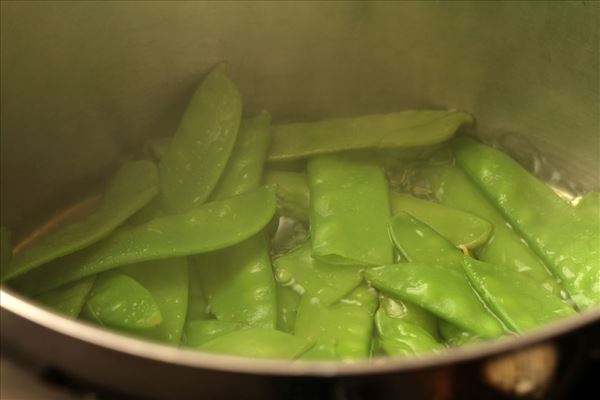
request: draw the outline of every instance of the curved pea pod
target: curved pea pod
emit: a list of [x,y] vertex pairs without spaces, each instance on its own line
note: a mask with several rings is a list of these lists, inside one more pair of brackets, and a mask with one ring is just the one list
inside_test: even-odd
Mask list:
[[250,239],[233,246],[217,252],[212,252],[198,257],[194,260],[196,272],[200,275],[203,291],[210,306],[211,312],[218,320],[242,323],[254,327],[275,328],[277,317],[276,294],[271,262],[263,234],[259,233]]
[[597,223],[600,224],[600,192],[590,192],[583,196],[577,205],[576,208],[583,217],[584,218],[588,218]]
[[78,281],[74,282],[53,290],[46,292],[33,298],[34,300],[42,304],[42,305],[68,317],[73,318],[77,318],[81,312],[83,307],[94,284],[96,277],[91,276]]
[[449,322],[443,320],[439,320],[439,331],[441,336],[445,341],[447,345],[454,347],[462,346],[470,343],[474,343],[481,340],[478,336],[455,325]]
[[184,213],[157,218],[144,224],[121,228],[106,239],[86,249],[37,269],[13,281],[13,286],[24,292],[36,294],[102,271],[138,262],[185,256],[213,251],[234,245],[254,235],[265,227],[272,218],[276,209],[275,188],[263,187],[256,190],[221,201],[208,203],[196,209]]
[[155,327],[162,322],[162,316],[159,307],[150,293],[138,282],[127,275],[119,273],[109,273],[97,278],[83,311],[86,317],[100,324],[128,331],[136,331]]
[[187,317],[188,321],[206,320],[211,318],[210,311],[203,289],[201,274],[198,269],[193,260],[187,263],[189,264],[188,273],[189,278],[188,301]]
[[201,345],[198,349],[206,352],[223,353],[240,356],[259,358],[290,359],[295,359],[304,353],[313,346],[314,342],[291,335],[277,330],[264,328],[249,328],[232,332],[218,337]]
[[417,262],[452,267],[456,269],[461,270],[463,255],[456,247],[445,238],[427,225],[404,212],[400,212],[390,220],[390,235],[395,245],[406,259],[411,262]]
[[531,329],[556,320],[576,314],[572,308],[558,297],[540,288],[536,282],[524,276],[512,273],[501,266],[482,262],[473,259],[465,258],[463,265],[467,276],[475,289],[491,308],[502,320],[508,328],[518,333]]
[[162,316],[162,322],[155,327],[141,331],[139,335],[152,340],[179,345],[185,323],[188,306],[188,288],[189,284],[188,273],[188,261],[184,258],[173,258],[162,260],[156,260],[124,267],[118,270],[136,280],[151,294],[159,309]]
[[376,114],[364,116],[347,118],[339,118],[321,121],[283,124],[274,126],[272,141],[268,157],[270,161],[278,161],[309,157],[316,155],[350,150],[367,149],[412,147],[429,145],[439,143],[451,138],[459,127],[464,124],[469,124],[473,123],[473,117],[466,113],[455,111],[432,111],[428,110],[418,111],[409,110],[400,112],[385,114]]
[[276,185],[277,191],[279,213],[284,216],[291,218],[304,223],[308,223],[309,219],[310,195],[307,181],[306,174],[302,172],[296,172],[272,170],[266,170],[263,179],[266,184],[271,184]]
[[493,226],[493,232],[488,242],[476,251],[477,258],[487,262],[503,265],[516,273],[522,274],[535,280],[542,287],[555,294],[560,295],[562,290],[556,279],[548,270],[542,261],[512,228],[505,218],[501,215],[467,176],[459,168],[449,166],[443,168],[433,169],[428,172],[428,176],[437,199],[443,204],[470,212],[490,222]]
[[255,117],[242,120],[239,133],[229,161],[218,182],[210,196],[211,200],[219,200],[239,194],[254,189],[260,185],[270,139],[270,116],[267,112],[263,112]]
[[242,324],[233,322],[214,320],[193,320],[186,323],[185,334],[184,333],[183,344],[187,347],[198,347],[216,338],[247,327]]
[[278,312],[277,329],[289,333],[294,333],[296,317],[301,298],[301,295],[292,289],[292,287],[288,286],[277,285],[276,291],[277,293],[277,302]]
[[3,281],[14,278],[53,260],[75,252],[92,244],[107,236],[127,219],[151,200],[158,192],[158,174],[155,165],[148,161],[125,162],[110,183],[98,209],[81,221],[65,227],[56,232],[45,237],[37,243],[28,247],[14,256],[8,268],[3,269]]
[[482,190],[491,201],[560,279],[573,300],[581,310],[600,304],[600,220],[586,218],[570,205],[566,203],[546,185],[530,174],[508,155],[470,140],[456,142],[455,153],[457,163]]
[[384,171],[377,161],[371,157],[357,154],[335,154],[311,158],[308,163],[308,179],[311,198],[310,219],[311,227],[312,253],[313,257],[330,263],[354,265],[379,265],[393,262],[393,249],[388,237],[387,224],[390,214],[388,187]]
[[375,328],[376,326],[379,347],[383,349],[388,355],[409,356],[417,355],[423,353],[441,351],[443,347],[429,332],[420,326],[399,318],[393,318],[387,315],[385,311],[380,308],[375,315]]
[[485,243],[490,237],[492,230],[491,224],[483,219],[469,213],[453,208],[429,201],[420,199],[410,195],[402,193],[392,193],[391,198],[391,202],[393,214],[401,212],[405,212],[422,221],[453,243],[456,247],[463,247],[469,249],[473,249],[478,247]]
[[466,277],[463,272],[456,269],[443,266],[414,263],[406,263],[373,267],[365,270],[365,277],[374,287],[395,298],[415,304],[426,309],[436,315],[482,337],[489,338],[501,336],[504,332],[503,326],[487,309],[472,290]]
[[308,240],[303,245],[274,261],[275,277],[280,285],[298,285],[302,290],[305,296],[318,299],[324,305],[330,305],[348,294],[362,282],[362,267],[354,266],[329,264],[316,259],[311,256],[311,244]]
[[236,86],[226,77],[224,65],[219,65],[211,70],[193,95],[185,112],[169,147],[159,165],[162,198],[168,212],[182,212],[201,205],[207,200],[222,175],[234,147],[241,119],[241,98]]
[[438,338],[438,318],[427,310],[408,302],[395,300],[386,295],[380,295],[380,308],[388,317],[395,319],[399,319],[418,326],[423,329],[432,337],[436,339]]
[[296,320],[295,331],[296,336],[312,340],[316,340],[316,344],[309,351],[302,355],[301,359],[313,360],[317,359],[328,360],[338,359],[347,360],[366,358],[370,356],[373,324],[373,314],[377,306],[377,293],[363,284],[348,296],[336,304],[326,307],[308,296],[303,296],[299,306]]
[[1,271],[7,268],[11,260],[12,256],[11,232],[5,226],[0,226],[0,271]]

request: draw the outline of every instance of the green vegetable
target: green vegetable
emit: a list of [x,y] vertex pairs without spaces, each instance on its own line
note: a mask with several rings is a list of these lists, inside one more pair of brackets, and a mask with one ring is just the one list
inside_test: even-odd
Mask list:
[[407,194],[399,193],[392,193],[391,202],[393,213],[405,212],[422,221],[449,240],[456,246],[464,246],[465,248],[472,249],[479,247],[487,241],[492,231],[492,227],[490,223],[474,215],[460,210],[417,198]]
[[198,349],[209,352],[223,353],[240,356],[259,358],[271,358],[294,359],[306,352],[314,344],[309,340],[303,339],[283,332],[272,329],[260,328],[250,328],[236,331],[220,336],[201,345]]
[[301,298],[301,296],[289,286],[277,285],[276,291],[277,293],[277,303],[278,309],[277,313],[278,317],[277,324],[277,329],[289,333],[294,333],[296,317]]
[[194,320],[187,323],[186,325],[183,344],[188,347],[198,347],[216,338],[241,329],[245,327],[243,324],[233,322],[214,320]]
[[438,338],[438,318],[428,311],[414,304],[406,302],[395,300],[385,295],[380,295],[380,310],[383,310],[388,317],[395,319],[399,319],[418,326],[423,329],[432,337],[436,339]]
[[536,281],[542,287],[557,295],[561,293],[561,289],[557,281],[547,269],[544,264],[515,231],[510,226],[506,220],[488,201],[483,194],[461,170],[455,167],[446,167],[439,169],[433,170],[428,174],[434,190],[435,195],[441,203],[472,213],[492,223],[493,227],[493,232],[488,242],[476,252],[477,258],[490,263],[503,265],[512,271],[526,276]]
[[190,259],[188,272],[189,280],[189,286],[187,321],[206,320],[211,318],[208,303],[202,288],[201,274],[194,261]]
[[584,215],[583,218],[588,218],[592,221],[596,221],[597,224],[600,224],[600,192],[590,192],[583,196],[576,207],[579,212]]
[[74,282],[34,297],[34,300],[40,303],[46,307],[54,310],[61,314],[71,318],[77,318],[81,311],[94,284],[96,277],[91,276],[78,281]]
[[365,285],[361,285],[354,292],[334,305],[328,307],[308,296],[303,296],[298,309],[295,327],[296,336],[316,341],[316,345],[300,358],[309,360],[322,359],[333,359],[350,360],[368,357],[370,353],[373,323],[373,314],[377,306],[377,293]]
[[9,267],[2,270],[2,280],[7,281],[60,257],[73,253],[107,236],[118,226],[152,199],[158,193],[158,175],[155,165],[148,161],[126,162],[118,172],[109,185],[100,206],[95,212],[78,222],[67,226],[52,234],[47,236],[37,243],[25,249],[13,257]]
[[380,308],[375,315],[375,322],[378,338],[379,347],[383,349],[388,355],[397,355],[406,356],[417,355],[424,352],[439,351],[443,348],[431,334],[420,326],[399,318],[393,318],[387,315],[385,311]]
[[467,279],[461,271],[443,266],[414,263],[388,265],[370,268],[365,271],[365,277],[373,286],[394,298],[413,303],[428,310],[439,317],[455,324],[471,332],[486,338],[501,336],[504,332],[502,325],[487,309],[470,287]]
[[219,65],[212,69],[193,95],[170,145],[159,166],[162,197],[167,210],[171,212],[187,211],[204,203],[215,187],[225,168],[235,144],[241,117],[241,97],[235,85],[226,77],[224,65]]
[[204,293],[210,305],[212,314],[219,320],[242,323],[253,327],[274,328],[277,320],[276,293],[271,264],[263,233],[259,233],[250,239],[220,251],[208,253],[199,257],[195,260],[197,272],[200,276]]
[[349,293],[361,283],[363,278],[361,272],[362,267],[330,264],[314,259],[311,255],[311,244],[307,240],[303,245],[274,261],[275,276],[280,285],[297,285],[305,292],[304,296],[318,299],[324,305],[329,305],[339,300]]
[[256,234],[271,220],[275,212],[276,204],[274,189],[269,187],[263,187],[254,191],[221,201],[208,203],[203,206],[185,213],[161,217],[140,225],[121,228],[106,239],[84,250],[49,264],[13,281],[13,286],[24,292],[36,294],[102,271],[138,262],[185,256],[213,251],[234,245]]
[[270,115],[263,111],[261,114],[253,118],[243,120],[241,124],[239,133],[229,161],[210,197],[213,200],[220,200],[255,189],[261,184],[262,174],[270,138]]
[[540,288],[536,282],[522,275],[513,273],[502,266],[486,263],[467,258],[465,258],[463,266],[472,285],[491,308],[511,330],[519,333],[559,319],[573,315],[575,311],[558,297]]
[[308,161],[308,179],[311,195],[310,217],[312,240],[312,254],[315,258],[335,264],[366,265],[377,265],[391,263],[393,259],[393,249],[388,237],[387,224],[390,214],[388,187],[383,168],[371,157],[354,154],[337,154],[317,157]]
[[284,216],[300,221],[307,224],[309,220],[310,194],[305,173],[273,170],[266,170],[263,179],[266,184],[271,184],[276,185],[277,189],[278,205],[279,213]]
[[439,330],[441,337],[445,340],[448,345],[453,347],[460,346],[476,342],[481,340],[478,336],[463,329],[449,322],[443,320],[439,320]]
[[159,308],[163,321],[155,327],[143,331],[139,334],[146,338],[175,345],[179,345],[184,327],[188,305],[188,261],[184,258],[170,258],[172,259],[158,260],[136,264],[119,269],[119,271],[128,275],[144,286],[152,296]]
[[462,124],[471,124],[474,120],[469,114],[453,111],[411,111],[386,114],[377,114],[358,117],[332,119],[323,121],[283,124],[274,126],[272,141],[268,157],[270,161],[277,161],[301,158],[322,154],[350,150],[398,147],[410,147],[423,146],[442,142],[450,138]]
[[158,162],[163,158],[168,151],[173,139],[172,137],[162,137],[160,138],[152,139],[147,142],[145,146],[145,152],[149,157]]
[[550,188],[530,174],[506,154],[475,142],[465,140],[457,143],[455,149],[456,161],[475,182],[529,244],[561,280],[571,297],[580,309],[586,309],[600,304],[600,220],[586,218],[556,195]]
[[137,281],[125,274],[111,272],[98,277],[84,309],[84,315],[100,324],[128,331],[136,331],[155,327],[162,322],[162,316],[159,307],[150,293]]

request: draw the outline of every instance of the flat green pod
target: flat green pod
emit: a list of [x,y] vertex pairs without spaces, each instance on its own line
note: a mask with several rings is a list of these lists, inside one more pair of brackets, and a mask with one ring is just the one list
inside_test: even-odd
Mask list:
[[51,309],[61,314],[70,318],[77,318],[81,312],[95,281],[96,276],[90,276],[79,281],[73,282],[62,287],[46,292],[34,297],[34,300],[46,307]]

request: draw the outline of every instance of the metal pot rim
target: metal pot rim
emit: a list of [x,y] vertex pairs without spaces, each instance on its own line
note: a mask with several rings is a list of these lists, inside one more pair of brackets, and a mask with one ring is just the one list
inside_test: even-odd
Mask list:
[[241,357],[204,353],[141,340],[105,330],[87,323],[66,318],[34,304],[28,300],[3,286],[0,290],[0,307],[45,328],[90,344],[121,352],[139,358],[187,367],[248,374],[264,374],[276,376],[304,376],[323,377],[376,374],[414,370],[472,360],[510,351],[552,338],[600,320],[600,309],[589,310],[577,316],[553,323],[520,337],[505,337],[492,342],[475,344],[464,348],[449,349],[441,354],[433,354],[415,358],[399,358],[385,357],[349,363],[325,361],[294,361],[249,359]]

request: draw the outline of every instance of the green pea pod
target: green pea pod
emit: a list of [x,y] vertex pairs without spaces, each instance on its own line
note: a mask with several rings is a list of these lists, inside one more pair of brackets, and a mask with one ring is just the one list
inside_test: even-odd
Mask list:
[[365,277],[373,286],[394,298],[413,303],[428,310],[439,317],[455,324],[471,332],[486,338],[492,338],[500,336],[504,333],[503,325],[490,313],[472,290],[466,277],[462,271],[444,266],[415,263],[388,265],[370,268],[365,271]]
[[362,267],[342,265],[329,264],[316,259],[311,256],[311,244],[307,240],[303,245],[274,261],[275,275],[276,280],[282,285],[298,285],[307,296],[317,298],[323,305],[330,305],[348,294],[362,282]]
[[473,249],[478,247],[485,243],[489,238],[492,231],[492,227],[490,223],[472,214],[436,203],[420,199],[407,194],[399,193],[392,193],[391,202],[393,213],[396,214],[403,211],[424,222],[450,241],[456,246],[464,247],[468,249]]
[[183,343],[186,347],[198,347],[216,338],[241,329],[246,327],[242,324],[233,322],[214,320],[194,320],[187,323],[186,324]]
[[121,228],[106,239],[84,250],[49,264],[13,281],[13,286],[26,293],[36,294],[102,271],[139,262],[192,255],[213,251],[234,245],[254,235],[266,226],[273,217],[276,207],[274,188],[263,187],[256,190],[221,201],[208,203],[198,208],[185,213],[161,217],[140,225]]
[[4,226],[0,226],[0,271],[5,270],[8,266],[11,260],[12,256],[11,232]]
[[195,260],[197,272],[200,276],[204,293],[210,305],[211,311],[219,320],[242,323],[254,327],[275,328],[277,316],[275,285],[271,263],[263,233],[259,233],[250,239],[220,251],[208,253],[198,257]]
[[438,338],[438,318],[428,311],[411,303],[395,300],[385,295],[380,295],[380,307],[387,316],[394,319],[400,319],[413,325],[417,325],[423,329],[432,337],[436,339]]
[[162,137],[160,138],[152,139],[148,141],[145,145],[144,153],[158,163],[161,160],[167,152],[172,142],[172,137]]
[[136,331],[156,327],[161,323],[163,318],[159,307],[152,296],[139,282],[125,274],[110,272],[98,277],[86,303],[83,311],[86,317],[100,324],[114,328],[129,331]]
[[277,323],[277,329],[289,333],[294,333],[295,327],[295,323],[297,312],[301,299],[301,295],[288,286],[277,285],[276,291],[277,293],[278,318]]
[[370,157],[356,154],[336,154],[311,158],[308,163],[308,179],[311,196],[310,218],[312,239],[312,253],[314,257],[330,263],[356,265],[378,265],[391,263],[393,259],[393,249],[388,237],[387,224],[390,214],[388,187],[384,171],[377,161]]
[[504,267],[475,260],[465,257],[463,265],[466,273],[472,285],[489,306],[510,329],[518,333],[525,331],[562,318],[576,314],[572,308],[558,297],[540,288],[536,282],[522,275],[514,273]]
[[203,289],[201,273],[196,266],[195,262],[192,259],[189,263],[189,269],[188,273],[189,277],[188,315],[187,316],[188,321],[206,320],[211,318],[209,307]]
[[561,280],[573,300],[581,310],[600,304],[600,220],[586,218],[570,205],[566,203],[547,186],[525,170],[515,161],[503,153],[470,140],[464,140],[456,143],[455,154],[457,163],[479,187],[551,269]]
[[481,340],[478,336],[455,325],[449,322],[443,320],[439,320],[439,330],[441,337],[445,340],[446,344],[452,347],[457,347],[477,342]]
[[444,348],[429,332],[418,325],[409,322],[405,320],[388,316],[384,310],[380,308],[375,315],[375,325],[377,332],[379,345],[388,355],[411,356],[429,352],[438,352]]
[[188,306],[188,261],[184,258],[170,258],[172,259],[158,260],[136,264],[121,268],[119,271],[131,277],[141,284],[152,296],[159,308],[163,321],[155,327],[140,332],[141,336],[153,340],[178,345],[180,342],[185,323]]
[[78,281],[74,282],[53,290],[41,294],[33,299],[46,307],[54,310],[61,314],[71,318],[77,318],[81,312],[83,307],[94,284],[96,277],[91,276]]
[[450,139],[462,124],[469,124],[473,123],[473,117],[466,113],[454,111],[414,111],[410,110],[387,114],[377,114],[358,117],[332,119],[323,121],[283,124],[274,126],[272,142],[269,153],[269,161],[278,161],[309,157],[316,155],[350,150],[384,148],[416,147],[439,143]]
[[576,207],[579,212],[585,216],[582,218],[587,218],[600,224],[600,192],[590,192],[583,196]]
[[266,111],[253,118],[242,120],[239,133],[229,161],[210,197],[213,200],[219,200],[243,193],[256,188],[261,184],[262,174],[270,139],[270,116]]
[[463,256],[457,248],[445,238],[435,231],[432,228],[404,212],[400,212],[390,220],[390,235],[395,245],[406,259],[411,262],[416,262],[451,267],[462,271],[462,264]]
[[429,171],[428,175],[436,197],[443,204],[470,212],[490,222],[493,226],[493,232],[488,242],[476,251],[477,258],[490,263],[503,265],[516,273],[522,274],[535,280],[542,287],[555,294],[560,295],[562,290],[556,279],[548,270],[540,259],[514,230],[510,226],[506,220],[489,202],[483,194],[461,170],[455,167],[449,166]]
[[283,216],[291,218],[304,223],[308,223],[309,219],[310,195],[306,175],[302,172],[296,172],[272,170],[266,170],[263,179],[266,184],[271,184],[276,185],[277,189],[278,205],[279,213]]
[[303,355],[300,359],[313,360],[317,359],[330,360],[338,359],[347,360],[366,358],[370,356],[373,321],[373,314],[377,306],[377,293],[365,285],[361,285],[350,296],[331,306],[326,307],[308,296],[303,296],[299,306],[296,320],[295,331],[296,336],[316,341],[316,345]]
[[37,243],[25,249],[13,257],[9,267],[3,270],[3,281],[14,278],[51,261],[74,252],[92,244],[105,237],[132,215],[150,201],[158,192],[158,175],[155,165],[148,161],[137,161],[124,164],[110,183],[99,208],[94,212],[79,222],[67,226],[52,234],[45,237]]
[[258,358],[289,359],[296,359],[314,345],[312,341],[300,338],[277,330],[264,328],[249,328],[236,331],[223,335],[203,344],[198,349],[206,352],[225,353],[240,356]]
[[236,87],[225,74],[225,66],[221,64],[211,70],[193,95],[167,151],[164,155],[159,166],[162,196],[167,212],[183,212],[199,206],[205,202],[219,181],[234,147],[241,119],[241,97]]

